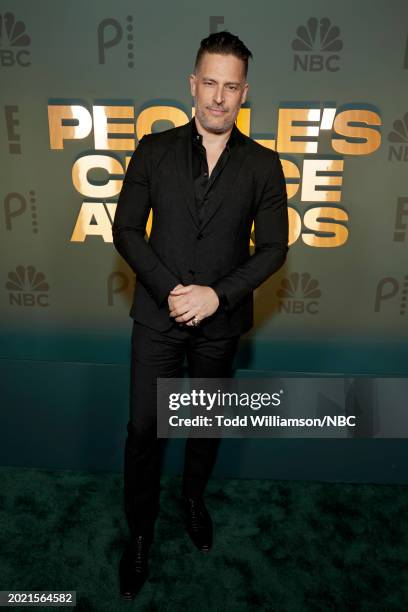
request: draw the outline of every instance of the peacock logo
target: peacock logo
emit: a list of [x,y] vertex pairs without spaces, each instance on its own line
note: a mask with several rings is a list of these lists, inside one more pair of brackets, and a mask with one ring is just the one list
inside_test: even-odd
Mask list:
[[390,131],[388,135],[388,141],[396,143],[408,143],[408,111],[402,119],[398,119],[394,121],[393,126],[393,130]]
[[313,279],[309,273],[300,273],[294,272],[287,278],[281,279],[281,284],[276,293],[280,312],[286,312],[290,314],[302,314],[306,313],[313,314],[318,314],[318,300],[321,296],[321,291],[319,288],[319,283],[317,279]]
[[17,65],[21,67],[27,67],[31,65],[29,48],[31,43],[31,38],[26,32],[26,27],[23,21],[16,19],[15,15],[9,11],[0,15],[0,66],[4,68],[13,67]]
[[48,292],[50,288],[43,272],[38,272],[34,266],[30,265],[26,266],[18,265],[14,271],[9,272],[7,281],[5,286],[9,293],[9,302],[11,306],[48,306]]
[[343,49],[343,42],[340,36],[340,28],[332,24],[329,18],[326,17],[319,19],[315,17],[308,18],[307,25],[301,25],[297,28],[295,37],[292,42],[292,48],[295,52],[294,59],[294,70],[313,71],[319,71],[326,70],[334,72],[339,70],[339,62],[340,56],[336,55]]
[[408,112],[406,112],[402,118],[396,119],[393,123],[393,128],[389,133],[387,138],[390,143],[394,143],[396,146],[390,145],[389,150],[388,161],[394,159],[397,161],[408,161]]

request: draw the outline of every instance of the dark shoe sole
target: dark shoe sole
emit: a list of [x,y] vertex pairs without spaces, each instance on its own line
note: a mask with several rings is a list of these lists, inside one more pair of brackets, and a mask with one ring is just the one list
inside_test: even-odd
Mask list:
[[189,539],[193,542],[192,543],[197,550],[205,554],[207,554],[212,551],[212,546],[198,546],[191,538]]
[[146,582],[147,578],[134,593],[130,594],[126,594],[121,591],[119,592],[120,596],[121,599],[126,600],[133,600],[140,592],[144,586]]
[[129,601],[134,600],[137,594],[131,595],[125,595],[121,593],[120,594],[120,598],[125,601]]

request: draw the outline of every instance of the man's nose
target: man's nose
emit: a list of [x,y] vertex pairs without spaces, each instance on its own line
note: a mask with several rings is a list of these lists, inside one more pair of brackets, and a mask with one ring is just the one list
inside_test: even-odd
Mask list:
[[214,101],[218,104],[219,104],[223,103],[224,99],[223,93],[223,89],[222,87],[218,87],[215,92],[214,95]]

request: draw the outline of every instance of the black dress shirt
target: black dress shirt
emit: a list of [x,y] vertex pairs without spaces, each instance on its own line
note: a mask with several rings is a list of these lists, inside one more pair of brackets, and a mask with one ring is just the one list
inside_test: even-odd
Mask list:
[[216,181],[227,163],[230,156],[231,149],[236,143],[236,127],[234,125],[226,145],[210,175],[209,173],[206,150],[202,143],[202,136],[197,130],[194,116],[191,122],[192,132],[192,169],[193,175],[196,205],[199,219],[201,224],[206,202],[211,196],[212,192],[217,189]]
[[[206,203],[211,196],[217,189],[217,180],[228,162],[231,152],[231,148],[235,146],[237,142],[237,128],[234,124],[229,138],[224,149],[212,171],[210,177],[205,147],[202,145],[202,135],[198,132],[194,116],[191,121],[192,145],[192,171],[194,184],[195,200],[199,220],[201,225]],[[228,304],[225,295],[219,290],[215,290],[219,298],[220,306],[227,310]]]

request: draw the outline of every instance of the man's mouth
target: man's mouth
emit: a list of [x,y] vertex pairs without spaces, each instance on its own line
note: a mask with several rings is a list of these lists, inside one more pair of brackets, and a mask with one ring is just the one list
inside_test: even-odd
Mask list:
[[216,115],[220,115],[226,112],[225,110],[221,109],[215,109],[210,107],[209,109],[212,113]]

